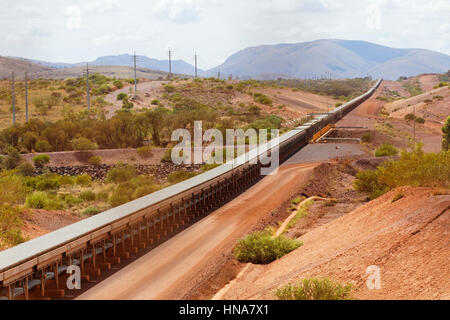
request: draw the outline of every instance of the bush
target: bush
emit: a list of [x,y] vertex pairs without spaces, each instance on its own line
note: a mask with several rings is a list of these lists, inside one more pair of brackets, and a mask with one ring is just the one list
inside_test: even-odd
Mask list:
[[122,100],[127,99],[128,99],[128,95],[125,93],[119,93],[117,96],[117,100],[121,101],[120,100],[124,101]]
[[79,198],[85,201],[95,201],[96,199],[96,194],[94,192],[90,191],[83,191],[82,193],[81,191]]
[[106,182],[111,183],[119,183],[128,181],[137,176],[136,171],[135,166],[131,165],[118,164],[108,172],[106,178]]
[[0,204],[4,204],[13,205],[22,204],[25,199],[26,193],[26,188],[23,182],[23,178],[16,175],[5,175],[0,177]]
[[84,137],[79,137],[81,138],[76,138],[71,141],[72,147],[73,145],[74,150],[80,151],[91,150],[96,150],[98,149],[98,145],[95,143]]
[[7,205],[0,205],[0,249],[2,249],[2,244],[5,244],[9,246],[13,246],[21,243],[26,240],[22,235],[20,228],[23,224],[21,217],[21,211],[18,207],[14,207]]
[[250,112],[254,114],[259,114],[261,110],[261,108],[257,106],[253,105],[249,107],[248,110]]
[[90,186],[92,182],[92,178],[88,175],[84,174],[86,175],[83,175],[75,177],[75,183],[80,186],[85,187]]
[[88,216],[92,216],[97,214],[101,212],[100,211],[98,208],[92,207],[88,207],[90,208],[85,209],[82,214]]
[[164,154],[161,160],[162,163],[171,163],[172,161],[172,148],[168,149],[167,149]]
[[42,179],[36,183],[36,189],[41,191],[54,190],[58,190],[60,187],[60,185],[57,179],[51,178],[44,178]]
[[44,140],[40,140],[36,142],[35,147],[36,152],[48,152],[52,151],[52,147],[49,143],[48,141]]
[[154,105],[159,105],[160,103],[160,101],[156,99],[155,99],[151,101],[151,104]]
[[88,162],[90,165],[94,165],[97,166],[102,164],[102,158],[99,156],[93,156],[89,158]]
[[175,171],[168,175],[168,182],[172,183],[173,184],[181,182],[191,178],[197,175],[198,174],[194,172],[182,171]]
[[415,120],[416,122],[420,124],[424,124],[425,123],[425,119],[421,117],[417,117]]
[[75,179],[77,178],[73,178],[69,176],[57,176],[56,180],[57,179],[61,186],[67,186],[74,185],[75,183]]
[[119,89],[123,88],[123,83],[119,80],[115,80],[114,79],[113,84],[117,89]]
[[47,155],[40,155],[33,157],[33,161],[36,168],[42,168],[50,162],[50,157]]
[[259,103],[270,106],[274,105],[273,104],[273,100],[269,97],[265,95],[261,94],[255,94],[255,96],[254,100]]
[[354,184],[357,190],[371,193],[371,198],[373,199],[394,188],[402,186],[431,187],[442,187],[446,188],[450,187],[450,152],[446,151],[442,151],[439,153],[424,153],[420,144],[411,152],[403,151],[399,160],[395,161],[391,160],[380,166],[375,170],[362,171],[357,174]]
[[17,149],[13,147],[8,147],[6,150],[6,156],[3,157],[2,162],[3,167],[8,170],[15,169],[21,163],[22,159]]
[[373,136],[369,133],[365,133],[364,135],[363,133],[362,140],[361,138],[362,142],[367,143],[369,143],[373,141]]
[[33,165],[28,162],[24,162],[17,167],[17,168],[22,175],[25,176],[32,176],[34,173],[34,169]]
[[108,201],[109,197],[109,196],[108,192],[102,191],[104,192],[98,192],[96,196],[96,200],[99,201]]
[[398,151],[392,144],[388,143],[383,143],[382,145],[378,147],[378,148],[375,152],[375,156],[378,157],[390,156],[394,156],[398,154]]
[[241,262],[250,262],[256,264],[267,264],[279,258],[296,249],[302,245],[300,241],[290,239],[283,236],[272,238],[270,233],[266,231],[261,232],[256,232],[249,235],[245,238],[240,240],[234,250],[234,254],[237,260]]
[[448,116],[446,120],[445,124],[442,128],[443,137],[442,142],[442,147],[443,151],[445,151],[449,150],[450,142],[450,116]]
[[72,207],[75,205],[82,203],[83,201],[82,199],[74,196],[70,194],[63,194],[59,196],[59,199],[65,203],[67,207]]
[[164,89],[167,93],[173,93],[175,91],[175,87],[171,85],[166,85],[165,84]]
[[27,196],[25,203],[26,207],[30,208],[39,209],[43,209],[48,207],[50,202],[48,197],[46,193],[39,191],[35,191]]
[[404,117],[406,121],[414,121],[415,119],[415,115],[411,113],[408,114],[404,116],[406,117]]
[[145,196],[157,191],[161,189],[159,186],[155,185],[145,185],[137,188],[134,192],[132,196],[133,199],[137,199]]
[[342,285],[334,282],[328,279],[321,279],[307,278],[302,280],[302,282],[297,285],[288,285],[276,290],[275,295],[280,300],[347,300],[351,299],[351,293],[354,287],[350,284]]
[[152,157],[153,153],[152,151],[152,147],[150,146],[144,146],[137,149],[137,151],[138,155],[142,158],[148,158]]

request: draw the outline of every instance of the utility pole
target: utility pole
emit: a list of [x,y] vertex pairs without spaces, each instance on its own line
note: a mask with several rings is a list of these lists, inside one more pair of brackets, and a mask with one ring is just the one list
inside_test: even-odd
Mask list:
[[137,94],[137,79],[136,64],[136,52],[134,52],[134,77],[135,93],[135,97]]
[[197,53],[195,53],[195,78],[198,78],[197,65]]
[[87,91],[87,103],[88,111],[90,111],[90,95],[89,78],[89,69],[88,64],[87,62],[86,71],[86,75],[87,87],[86,85]]
[[12,103],[13,121],[13,126],[14,126],[16,121],[15,108],[15,79],[14,72],[12,72]]
[[26,121],[27,123],[29,119],[28,112],[28,81],[27,72],[25,72],[25,99],[26,115]]
[[416,122],[416,113],[415,104],[413,107],[414,120],[413,121],[413,132],[414,146],[416,143],[416,132],[415,128],[416,124],[415,126]]
[[218,78],[220,81],[220,69],[218,72]]
[[172,79],[172,74],[171,59],[171,51],[169,47],[169,81],[173,80]]

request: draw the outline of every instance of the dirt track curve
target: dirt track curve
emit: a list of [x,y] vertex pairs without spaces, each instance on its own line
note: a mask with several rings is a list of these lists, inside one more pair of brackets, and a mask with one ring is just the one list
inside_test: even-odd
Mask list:
[[316,164],[294,164],[282,166],[276,175],[266,177],[243,194],[202,220],[153,250],[143,257],[122,269],[109,278],[79,296],[78,299],[183,299],[191,289],[214,273],[216,266],[220,266],[225,258],[224,252],[230,252],[238,239],[245,235],[263,221],[270,218],[271,211],[277,208],[285,201],[292,197],[307,180]]

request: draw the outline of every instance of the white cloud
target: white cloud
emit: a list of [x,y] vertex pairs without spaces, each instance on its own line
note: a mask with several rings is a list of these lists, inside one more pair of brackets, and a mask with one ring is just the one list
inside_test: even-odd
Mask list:
[[201,11],[201,1],[197,0],[159,0],[152,10],[160,16],[169,20],[175,23],[185,24],[188,23],[193,23],[199,20],[199,16]]
[[337,0],[320,0],[321,3],[325,9],[331,10],[335,10],[341,8],[342,4]]
[[367,9],[367,17],[366,24],[368,28],[373,30],[377,30],[381,29],[381,11],[379,6],[375,4],[371,4]]
[[65,8],[66,23],[66,27],[70,30],[79,30],[81,27],[81,9],[79,5],[73,5]]

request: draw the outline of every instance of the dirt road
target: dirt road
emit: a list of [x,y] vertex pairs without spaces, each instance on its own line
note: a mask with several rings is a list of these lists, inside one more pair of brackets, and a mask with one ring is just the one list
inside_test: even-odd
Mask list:
[[316,164],[294,164],[282,166],[276,175],[266,177],[240,196],[197,223],[113,275],[78,297],[78,299],[182,299],[203,280],[215,273],[225,261],[225,253],[230,253],[237,240],[270,218],[271,212],[295,194],[306,182]]

